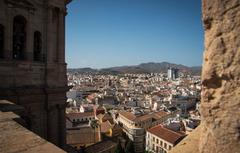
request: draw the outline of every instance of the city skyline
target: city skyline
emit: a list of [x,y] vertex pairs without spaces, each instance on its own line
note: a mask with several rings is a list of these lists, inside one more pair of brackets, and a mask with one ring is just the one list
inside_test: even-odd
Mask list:
[[94,0],[90,1],[83,0],[79,1],[73,1],[68,7],[68,15],[66,19],[66,58],[69,68],[87,67],[96,68],[102,68],[129,65],[137,65],[141,63],[154,62],[167,62],[186,65],[187,66],[201,66],[202,62],[203,46],[203,30],[201,20],[201,0],[195,1],[185,0],[180,2],[173,0],[168,2],[164,1],[152,0],[148,1],[144,0],[137,0],[126,1],[128,0],[116,1],[105,0],[99,1]]

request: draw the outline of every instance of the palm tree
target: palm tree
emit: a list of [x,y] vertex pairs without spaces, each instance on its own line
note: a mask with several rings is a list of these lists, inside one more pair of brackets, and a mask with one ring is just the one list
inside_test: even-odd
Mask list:
[[98,121],[94,119],[95,120],[91,120],[90,123],[91,128],[94,129],[94,144],[95,142],[95,129],[99,127]]

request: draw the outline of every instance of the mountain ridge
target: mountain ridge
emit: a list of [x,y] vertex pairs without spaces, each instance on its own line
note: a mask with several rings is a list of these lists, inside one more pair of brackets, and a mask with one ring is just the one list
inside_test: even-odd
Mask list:
[[142,63],[137,65],[119,66],[106,68],[98,69],[94,69],[89,67],[81,68],[70,68],[69,67],[68,72],[76,72],[86,74],[86,73],[91,74],[91,73],[106,74],[116,74],[133,73],[137,73],[135,74],[142,73],[163,73],[168,71],[166,70],[170,67],[179,69],[179,71],[187,74],[196,75],[200,75],[201,73],[201,66],[193,66],[191,67],[180,64],[176,64],[167,62],[158,62],[160,63],[154,62],[150,62],[146,63]]

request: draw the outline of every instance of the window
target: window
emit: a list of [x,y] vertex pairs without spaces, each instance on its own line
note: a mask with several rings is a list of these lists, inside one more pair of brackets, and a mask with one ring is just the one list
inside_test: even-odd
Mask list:
[[172,146],[169,145],[169,150],[171,150]]
[[156,145],[152,144],[152,150],[156,151],[155,150],[155,146]]
[[42,54],[42,40],[41,36],[42,37],[40,32],[39,31],[35,31],[37,32],[34,32],[34,52],[33,50],[34,54],[33,52],[34,56],[34,61],[41,61],[43,60],[42,57],[43,59]]
[[160,143],[161,147],[163,144],[163,142],[161,140]]
[[0,24],[0,58],[3,58],[4,56],[4,26]]
[[159,143],[159,139],[156,139],[157,145]]
[[15,18],[14,16],[13,27],[13,59],[20,59],[20,60],[24,59],[24,54],[26,47],[26,26],[27,22],[25,18],[22,16],[16,16]]
[[167,149],[167,145],[168,144],[164,143],[164,148]]
[[153,137],[153,142],[155,142],[155,137]]

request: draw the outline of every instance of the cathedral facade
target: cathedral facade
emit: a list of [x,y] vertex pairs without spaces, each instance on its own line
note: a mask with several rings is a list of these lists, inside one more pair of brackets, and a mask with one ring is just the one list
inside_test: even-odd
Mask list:
[[63,148],[66,140],[65,121],[66,90],[68,90],[66,73],[65,52],[65,26],[66,6],[71,0],[0,0],[0,99],[4,99],[9,100],[24,107],[26,111],[22,115],[26,122],[28,128],[45,139]]

